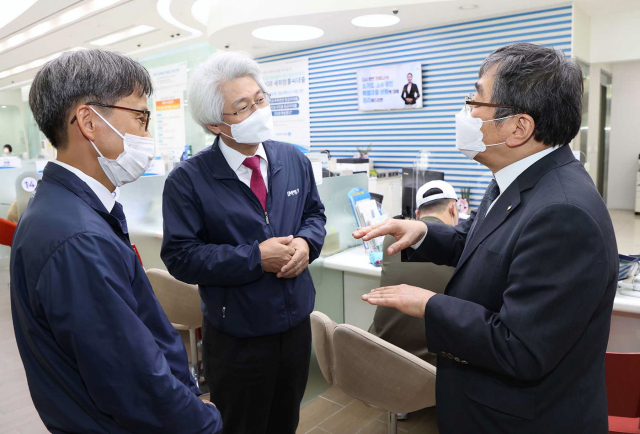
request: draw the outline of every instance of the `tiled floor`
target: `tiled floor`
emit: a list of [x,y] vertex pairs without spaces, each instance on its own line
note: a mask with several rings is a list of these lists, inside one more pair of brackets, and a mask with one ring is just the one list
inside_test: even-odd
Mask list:
[[[333,386],[319,397],[301,409],[300,424],[296,434],[387,434],[386,414],[382,410],[368,406],[344,394],[337,386]],[[437,434],[435,407],[410,414],[408,420],[398,422],[398,433],[425,434]]]
[[[8,266],[8,250],[0,246],[0,434],[47,434],[46,430],[33,406],[28,389],[25,375],[16,345],[11,317],[8,284],[9,279]],[[310,395],[314,394],[311,389],[322,391],[322,384],[313,384],[306,397],[301,413],[301,422],[298,430],[298,434],[386,434],[385,414],[380,410],[372,408],[350,398],[335,387],[324,392],[320,397],[310,400]],[[610,210],[618,242],[618,248],[621,253],[640,253],[640,218],[628,211]],[[427,409],[410,415],[409,421],[399,422],[399,432],[416,434],[437,433],[435,426],[435,409]]]

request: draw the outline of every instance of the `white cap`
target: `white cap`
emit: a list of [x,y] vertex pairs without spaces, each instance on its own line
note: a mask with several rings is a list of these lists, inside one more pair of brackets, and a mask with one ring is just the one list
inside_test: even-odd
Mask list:
[[[416,196],[416,208],[419,208],[423,205],[430,202],[441,199],[453,199],[457,201],[458,198],[454,188],[447,182],[440,180],[435,180],[426,183],[418,189]],[[435,192],[435,194],[431,194],[426,197],[422,197],[431,189],[437,189],[442,192]]]

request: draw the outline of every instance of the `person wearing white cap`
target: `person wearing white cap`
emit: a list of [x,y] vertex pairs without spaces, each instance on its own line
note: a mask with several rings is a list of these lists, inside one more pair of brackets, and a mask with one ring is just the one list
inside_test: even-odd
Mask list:
[[[382,306],[377,306],[373,322],[370,327],[369,332],[413,354],[434,365],[436,364],[436,355],[429,352],[426,343],[425,324],[423,320],[405,314],[393,308]],[[383,249],[383,260],[381,280],[381,287],[403,284],[426,287],[437,293],[443,293],[454,271],[454,267],[437,265],[432,263],[416,262],[402,262],[400,255],[389,256],[387,251],[389,246],[395,242],[395,238],[389,235],[384,238]],[[445,224],[453,226],[457,224],[459,216],[457,206],[457,196],[453,187],[447,182],[440,180],[436,180],[426,183],[418,189],[416,196],[416,219],[426,222]]]
[[457,204],[458,198],[454,188],[447,182],[440,180],[436,180],[425,183],[416,193],[416,220],[422,220],[426,217],[436,218],[439,222],[449,224],[450,221],[452,226],[457,225],[459,220],[459,213]]

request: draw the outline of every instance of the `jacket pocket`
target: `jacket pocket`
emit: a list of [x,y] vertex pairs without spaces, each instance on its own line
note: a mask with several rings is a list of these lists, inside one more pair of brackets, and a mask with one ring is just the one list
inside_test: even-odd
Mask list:
[[535,393],[527,390],[515,388],[499,382],[482,377],[477,374],[470,374],[464,386],[464,393],[468,398],[477,403],[503,413],[528,420],[533,420],[535,413]]
[[503,255],[499,253],[491,251],[485,247],[481,244],[477,248],[476,255],[484,261],[499,268],[502,262]]

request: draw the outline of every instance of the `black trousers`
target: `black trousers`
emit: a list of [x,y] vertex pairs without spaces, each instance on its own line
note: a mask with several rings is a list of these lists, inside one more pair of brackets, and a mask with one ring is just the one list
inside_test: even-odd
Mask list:
[[205,318],[203,328],[203,357],[206,381],[211,391],[211,400],[218,408],[222,416],[224,434],[295,434],[299,421],[300,404],[305,391],[309,370],[311,346],[311,334],[310,319],[306,318],[300,325],[280,334],[251,338],[238,338],[216,331]]

